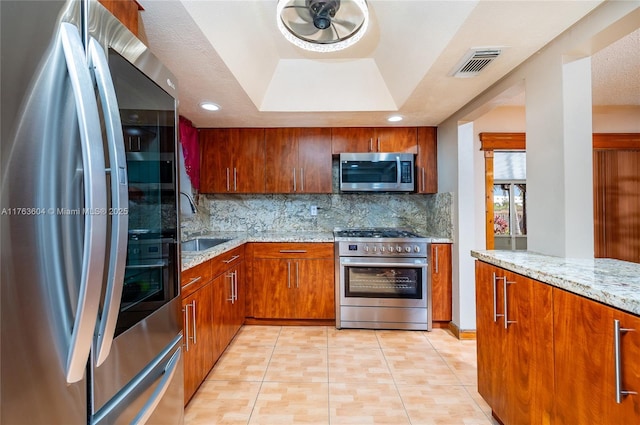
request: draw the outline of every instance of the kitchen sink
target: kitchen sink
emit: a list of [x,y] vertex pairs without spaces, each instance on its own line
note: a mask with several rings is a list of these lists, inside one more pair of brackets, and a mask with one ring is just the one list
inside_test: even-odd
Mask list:
[[226,242],[232,239],[216,238],[197,238],[192,240],[182,242],[181,247],[182,251],[188,251],[193,252],[202,251],[208,249]]

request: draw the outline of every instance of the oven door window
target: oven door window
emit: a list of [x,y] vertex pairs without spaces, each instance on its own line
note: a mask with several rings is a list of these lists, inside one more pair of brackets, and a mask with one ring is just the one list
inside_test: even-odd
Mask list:
[[345,267],[345,297],[370,298],[386,298],[419,299],[423,298],[422,289],[422,268],[381,267]]

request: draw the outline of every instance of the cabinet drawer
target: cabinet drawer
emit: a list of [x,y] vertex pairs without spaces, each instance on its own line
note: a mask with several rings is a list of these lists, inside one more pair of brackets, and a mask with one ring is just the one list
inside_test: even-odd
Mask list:
[[214,258],[210,260],[211,266],[211,273],[212,277],[215,277],[232,267],[236,264],[244,260],[244,245],[243,245],[229,251],[219,255]]
[[334,245],[331,243],[255,243],[253,247],[254,258],[333,258],[334,252]]
[[183,297],[193,292],[201,287],[206,283],[209,282],[212,276],[211,271],[211,265],[209,260],[181,272],[181,285]]

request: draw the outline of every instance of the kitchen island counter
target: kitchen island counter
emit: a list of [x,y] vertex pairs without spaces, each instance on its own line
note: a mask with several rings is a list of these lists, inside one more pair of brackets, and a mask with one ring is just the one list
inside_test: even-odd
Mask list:
[[640,316],[640,264],[611,259],[580,259],[556,257],[525,251],[498,251],[472,250],[471,255],[479,260],[559,288],[604,304]]

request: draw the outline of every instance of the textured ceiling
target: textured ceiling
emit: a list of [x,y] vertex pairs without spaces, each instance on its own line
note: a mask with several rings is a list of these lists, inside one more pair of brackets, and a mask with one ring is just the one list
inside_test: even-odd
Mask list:
[[[341,52],[320,54],[303,51],[286,41],[276,28],[276,0],[180,1],[138,0],[145,10],[141,12],[141,34],[154,53],[173,71],[179,82],[179,112],[199,127],[374,126],[392,125],[385,120],[390,114],[400,114],[405,118],[399,125],[437,125],[459,109],[597,6],[601,1],[574,0],[568,1],[502,1],[368,0],[372,21],[368,32],[359,43]],[[501,47],[504,52],[477,77],[462,79],[449,76],[454,67],[469,50],[477,47]],[[204,101],[214,101],[223,109],[214,113],[201,110],[198,105]],[[638,68],[637,57],[635,64],[625,70],[631,79]],[[625,82],[619,92],[632,97]],[[623,46],[638,53],[636,35],[635,44]],[[615,69],[616,53],[608,60]]]

